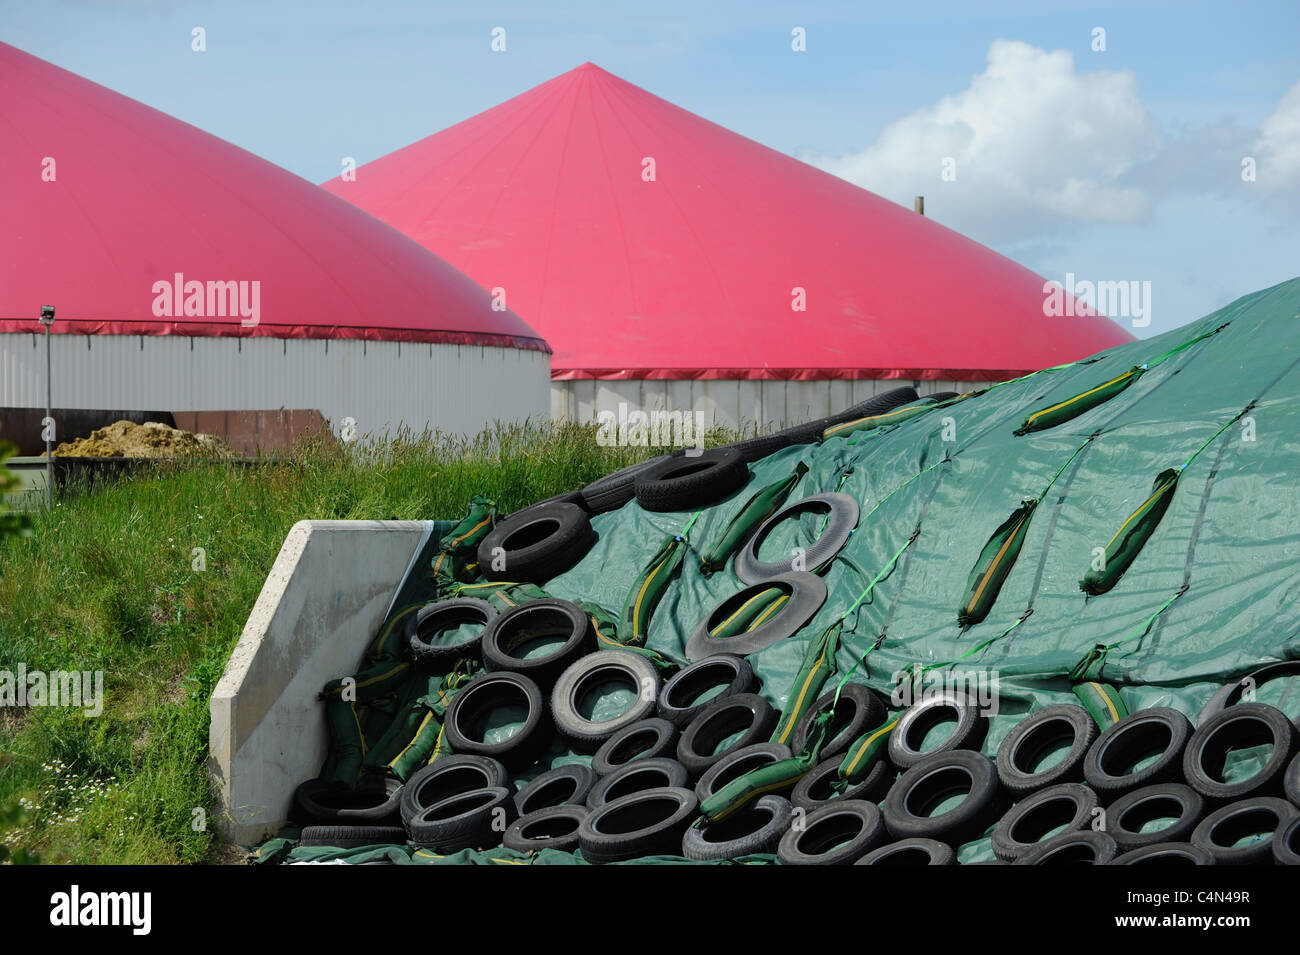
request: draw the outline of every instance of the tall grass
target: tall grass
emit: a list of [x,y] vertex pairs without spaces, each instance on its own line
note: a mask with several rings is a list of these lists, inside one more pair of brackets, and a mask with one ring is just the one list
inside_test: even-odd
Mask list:
[[[0,808],[22,803],[27,821],[3,835],[12,846],[40,852],[45,861],[176,863],[216,859],[219,846],[212,828],[198,824],[213,814],[207,771],[208,700],[287,532],[301,519],[458,519],[475,492],[495,499],[504,513],[657,453],[657,449],[600,447],[591,426],[532,423],[493,427],[470,441],[443,435],[402,433],[341,448],[324,442],[302,444],[278,462],[249,467],[220,460],[162,461],[121,481],[68,491],[50,512],[34,512],[30,537],[0,539],[0,669],[105,671],[104,714],[87,718],[79,710],[0,707]],[[206,569],[196,569],[197,547],[202,550]],[[729,437],[715,432],[708,444]]]

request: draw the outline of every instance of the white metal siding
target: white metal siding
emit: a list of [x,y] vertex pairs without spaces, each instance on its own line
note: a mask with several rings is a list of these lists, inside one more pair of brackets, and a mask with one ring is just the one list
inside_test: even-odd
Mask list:
[[827,380],[805,381],[712,379],[704,380],[606,380],[582,379],[551,382],[551,414],[554,419],[593,423],[601,412],[608,411],[617,416],[620,402],[626,402],[627,410],[703,412],[705,423],[732,428],[760,426],[790,426],[839,412],[880,392],[910,384],[923,396],[942,391],[964,392],[980,385],[971,382],[883,380]]
[[[316,408],[338,428],[344,417],[355,418],[357,434],[391,432],[404,425],[417,431],[427,428],[472,435],[494,420],[517,421],[530,416],[546,417],[548,408],[549,356],[543,352],[510,348],[340,340],[252,338],[248,339],[171,336],[53,335],[53,406],[94,409],[237,410]],[[0,339],[0,406],[43,407],[45,403],[45,345],[40,334],[1,334]]]

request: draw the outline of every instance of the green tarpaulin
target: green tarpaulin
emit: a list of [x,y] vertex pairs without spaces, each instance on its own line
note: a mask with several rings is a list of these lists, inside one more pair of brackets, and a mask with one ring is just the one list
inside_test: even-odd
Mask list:
[[[1069,673],[1098,646],[1107,649],[1087,667],[1088,679],[1116,686],[1128,710],[1173,705],[1194,719],[1202,704],[1229,678],[1300,651],[1300,278],[1250,295],[1187,327],[927,409],[902,421],[783,450],[752,464],[750,481],[731,497],[698,514],[688,536],[693,548],[713,542],[758,489],[786,478],[801,463],[809,469],[788,501],[836,489],[858,499],[863,517],[839,556],[824,572],[829,599],[796,636],[749,656],[767,699],[782,711],[810,641],[836,622],[914,533],[916,538],[846,620],[839,636],[836,670],[846,674],[871,650],[852,678],[889,695],[896,673],[920,664],[931,681],[952,670],[994,686],[999,705],[982,750],[989,755],[1028,709],[1076,701]],[[617,613],[652,556],[695,514],[645,512],[634,502],[591,519],[599,538],[581,563],[542,586],[552,596],[595,604]],[[730,565],[706,577],[698,559],[685,559],[649,620],[645,646],[681,664],[691,632],[716,604],[742,587]],[[968,579],[990,537],[1023,502],[1041,495],[1012,566],[982,620],[962,628],[955,613],[968,589]],[[1173,467],[1183,469],[1158,525],[1107,592],[1090,597],[1079,586],[1121,526],[1151,495],[1153,477]],[[1149,362],[1149,369],[1107,399],[1052,427],[1017,434],[1029,413],[1085,393]],[[793,520],[768,535],[759,557],[770,561],[810,543],[816,522]],[[963,848],[961,861],[989,858],[986,839]],[[1259,700],[1277,703],[1291,681],[1263,686]],[[1175,348],[1221,326],[1219,332],[1169,354]],[[1293,717],[1300,714],[1300,702],[1283,703]]]

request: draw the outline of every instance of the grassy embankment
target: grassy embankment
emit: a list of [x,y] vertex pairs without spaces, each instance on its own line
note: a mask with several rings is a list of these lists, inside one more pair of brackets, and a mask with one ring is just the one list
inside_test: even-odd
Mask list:
[[[284,463],[247,468],[218,461],[160,463],[128,480],[64,497],[51,512],[34,513],[30,537],[0,537],[0,670],[104,670],[104,711],[91,719],[76,709],[0,707],[0,836],[12,849],[38,852],[44,862],[121,863],[191,863],[229,858],[210,827],[195,831],[196,807],[211,817],[213,804],[207,777],[208,700],[287,532],[300,519],[459,519],[472,493],[495,498],[503,512],[580,485],[657,451],[653,449],[600,447],[593,427],[534,425],[493,428],[469,443],[430,435],[351,447],[346,454],[322,445],[299,447]],[[205,551],[206,570],[193,570],[194,547]],[[22,822],[3,822],[20,805]]]

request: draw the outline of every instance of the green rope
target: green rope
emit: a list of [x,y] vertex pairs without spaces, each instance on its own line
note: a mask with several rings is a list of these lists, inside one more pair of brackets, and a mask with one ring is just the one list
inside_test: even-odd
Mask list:
[[1018,618],[1002,632],[982,642],[958,657],[948,661],[921,666],[918,671],[922,673],[929,670],[949,666],[959,662],[982,651],[995,642],[1001,639],[1009,634],[1029,617],[1032,611],[1028,611]]
[[1041,501],[1064,471],[1075,458],[1098,436],[1095,432],[1082,444],[1077,448],[1057,471],[1036,499]]
[[[835,623],[841,623],[858,608],[875,587],[887,574],[905,550],[913,544],[919,535],[919,526],[917,531],[899,548],[848,609],[836,619]],[[830,710],[832,714],[839,699],[843,686],[847,684],[852,676],[866,661],[868,655],[878,647],[878,643],[867,649],[838,682]]]
[[1156,358],[1144,363],[1141,367],[1146,370],[1162,362],[1177,353],[1201,341],[1209,338],[1228,326],[1229,322],[1224,324],[1208,332],[1193,338],[1169,350]]

